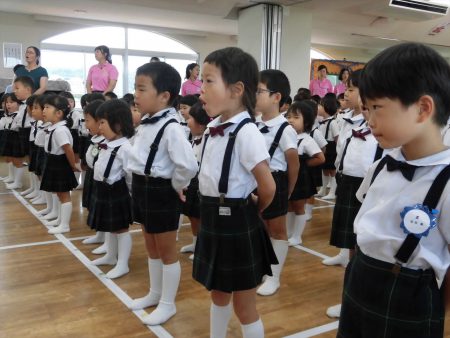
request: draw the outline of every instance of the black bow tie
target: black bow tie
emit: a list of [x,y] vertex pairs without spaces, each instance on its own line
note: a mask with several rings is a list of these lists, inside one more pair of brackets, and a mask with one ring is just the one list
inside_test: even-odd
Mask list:
[[351,124],[354,124],[353,120],[349,118],[343,118],[343,120]]
[[97,144],[98,148],[106,150],[108,147],[106,143],[99,143]]
[[201,143],[202,139],[203,138],[197,138],[199,139],[194,139],[193,142],[195,145],[199,145]]
[[359,138],[365,141],[366,141],[366,140],[365,136],[370,134],[371,132],[371,130],[370,129],[364,132],[359,131],[352,129],[352,136],[356,138]]
[[209,127],[209,129],[211,137],[213,137],[217,135],[224,136],[224,130],[228,128],[230,126],[234,124],[230,122],[227,123],[225,123],[216,127]]
[[141,125],[150,124],[154,124],[158,122],[160,120],[166,117],[169,112],[169,110],[166,110],[162,115],[149,118],[147,118],[143,120],[142,119],[140,123]]
[[386,160],[387,170],[389,171],[393,171],[400,170],[405,179],[409,180],[407,181],[412,181],[415,171],[418,167],[418,166],[411,165],[405,162],[400,161],[396,160],[390,156],[386,154]]
[[269,129],[268,126],[264,126],[263,128],[259,129],[260,132],[264,134],[267,133],[269,133]]

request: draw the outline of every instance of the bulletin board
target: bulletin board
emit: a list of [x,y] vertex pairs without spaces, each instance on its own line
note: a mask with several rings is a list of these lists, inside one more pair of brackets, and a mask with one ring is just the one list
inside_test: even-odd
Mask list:
[[338,60],[316,59],[312,59],[311,61],[310,78],[311,80],[315,78],[317,73],[317,68],[322,64],[327,67],[328,75],[333,75],[338,76],[342,68],[348,68],[353,71],[361,69],[365,66],[365,63],[348,61],[346,60]]

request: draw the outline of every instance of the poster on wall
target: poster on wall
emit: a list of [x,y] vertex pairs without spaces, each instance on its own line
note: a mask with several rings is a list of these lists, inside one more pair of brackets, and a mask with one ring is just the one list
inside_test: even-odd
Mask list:
[[349,61],[345,60],[339,60],[317,59],[312,59],[311,61],[310,80],[314,79],[317,75],[317,71],[318,67],[322,64],[326,66],[328,71],[328,75],[333,85],[337,85],[336,84],[338,80],[337,78],[342,68],[348,68],[354,71],[358,69],[362,69],[365,65],[365,63]]
[[3,45],[3,64],[4,68],[12,68],[17,64],[23,63],[22,62],[22,44],[20,43],[14,43],[4,42]]

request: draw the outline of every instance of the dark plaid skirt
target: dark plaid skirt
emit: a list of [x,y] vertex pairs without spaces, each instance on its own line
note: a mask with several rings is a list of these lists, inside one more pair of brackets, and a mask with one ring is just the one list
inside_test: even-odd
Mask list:
[[277,217],[282,216],[287,214],[288,206],[288,177],[287,172],[279,171],[277,172],[272,172],[273,177],[276,185],[276,191],[273,199],[271,203],[262,213],[262,218],[265,220],[272,219]]
[[6,136],[7,131],[3,129],[1,130],[0,131],[0,156],[4,156],[3,153],[5,148]]
[[170,179],[156,178],[133,174],[132,183],[132,197],[134,221],[143,224],[147,233],[162,233],[177,230],[182,208],[182,203],[177,193],[172,187]]
[[354,249],[356,242],[356,236],[354,233],[353,223],[360,208],[361,204],[356,197],[356,193],[360,186],[364,178],[355,177],[339,174],[339,183],[336,192],[336,202],[333,213],[332,225],[330,241],[330,244],[339,248],[343,248]]
[[47,154],[44,149],[44,147],[37,146],[36,161],[35,171],[34,171],[36,175],[41,176],[42,176],[44,171],[47,160]]
[[219,198],[200,196],[202,225],[199,231],[195,250],[193,268],[193,278],[210,290],[217,290],[225,292],[248,290],[254,288],[260,284],[264,275],[272,275],[271,264],[278,264],[270,239],[263,223],[258,214],[257,208],[250,198],[244,199],[225,199],[225,203],[220,207],[229,207],[231,211],[231,216],[219,216]]
[[30,143],[29,139],[30,137],[31,127],[27,127],[29,128],[19,128],[19,132],[18,130],[19,135],[20,145],[22,148],[21,147],[21,151],[24,155],[22,157],[29,154],[30,150]]
[[92,194],[90,200],[89,214],[87,220],[89,226],[97,231],[108,232],[116,232],[124,229],[128,229],[130,224],[132,223],[132,216],[131,197],[124,177],[122,179],[111,185],[107,183],[94,180],[92,187]]
[[70,132],[72,136],[73,142],[72,148],[73,148],[74,153],[77,154],[79,153],[79,147],[80,149],[79,142],[79,137],[80,137],[77,129],[70,129]]
[[344,282],[344,288],[341,312],[337,337],[348,338],[440,338],[444,337],[444,311],[443,292],[438,289],[434,272],[433,270],[415,270],[402,268],[398,274],[392,272],[393,265],[367,256],[358,250],[356,254],[347,267]]
[[90,204],[90,200],[92,195],[93,181],[93,176],[94,172],[92,168],[88,167],[85,172],[84,187],[83,185],[82,196],[82,207],[87,208],[89,211]]
[[37,164],[37,158],[38,146],[35,145],[33,141],[29,141],[30,145],[29,146],[29,155],[30,161],[28,167],[28,171],[31,172],[35,172]]
[[328,141],[328,143],[326,146],[325,159],[325,163],[321,166],[323,170],[324,169],[331,170],[336,169],[335,164],[336,159],[337,155],[336,148],[336,142],[334,141]]
[[198,175],[192,179],[187,189],[186,194],[186,201],[183,205],[182,214],[189,217],[200,218],[200,211],[199,190],[199,186]]
[[78,141],[78,153],[81,160],[81,162],[83,165],[87,165],[85,158],[85,155],[90,145],[90,136],[79,136]]
[[[314,167],[310,167],[309,170],[311,170],[311,173],[313,181],[313,185],[315,188],[323,186],[322,185],[322,166],[316,166]],[[315,189],[314,194],[317,192]]]
[[298,200],[307,199],[315,195],[317,191],[316,190],[311,172],[311,168],[306,165],[306,159],[300,158],[300,167],[296,184],[294,190],[289,199],[289,200],[294,201]]
[[59,155],[47,154],[47,159],[42,177],[40,189],[44,191],[51,192],[67,192],[73,190],[78,184],[73,171],[67,159],[65,154]]
[[20,143],[20,139],[19,132],[10,130],[6,130],[4,147],[3,156],[18,158],[22,158],[27,154],[23,152],[23,149]]

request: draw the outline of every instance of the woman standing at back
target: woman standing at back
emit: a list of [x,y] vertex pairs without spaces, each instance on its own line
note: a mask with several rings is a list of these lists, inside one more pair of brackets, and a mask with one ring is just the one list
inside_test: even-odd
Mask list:
[[186,69],[186,73],[185,77],[186,81],[182,83],[181,89],[182,93],[181,94],[182,96],[200,94],[201,87],[202,85],[202,81],[198,79],[199,74],[200,70],[200,66],[196,63],[192,63],[188,65]]
[[88,76],[86,82],[86,87],[87,93],[98,92],[105,94],[105,93],[113,91],[116,85],[118,78],[118,72],[116,67],[112,65],[111,53],[108,47],[104,45],[102,45],[95,48],[95,58],[98,62],[98,64],[94,65],[89,69]]

